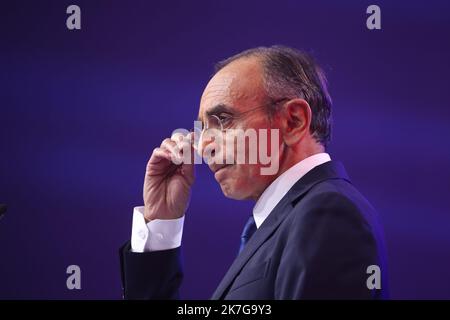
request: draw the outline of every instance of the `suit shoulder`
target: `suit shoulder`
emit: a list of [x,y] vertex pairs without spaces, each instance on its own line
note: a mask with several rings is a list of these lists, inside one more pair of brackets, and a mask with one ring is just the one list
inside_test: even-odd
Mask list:
[[372,229],[377,222],[377,214],[375,210],[360,192],[351,184],[344,180],[328,180],[314,186],[306,195],[295,204],[294,211],[294,225],[301,226],[319,223],[329,225],[329,227],[340,225],[364,227],[362,229]]
[[297,203],[302,206],[302,209],[309,208],[315,209],[319,208],[343,211],[354,211],[366,214],[376,215],[375,209],[373,207],[365,197],[348,181],[340,179],[335,179],[331,180],[327,180],[317,184]]

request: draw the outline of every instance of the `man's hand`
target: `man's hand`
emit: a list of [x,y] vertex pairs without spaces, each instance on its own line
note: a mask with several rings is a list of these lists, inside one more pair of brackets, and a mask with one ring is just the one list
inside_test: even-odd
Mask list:
[[[156,219],[176,219],[182,217],[188,207],[191,187],[194,181],[194,163],[193,159],[194,151],[191,144],[192,134],[184,136],[180,133],[176,133],[162,142],[160,147],[154,150],[147,165],[143,190],[143,195],[145,207],[144,216],[147,222]],[[180,151],[190,149],[190,157]]]

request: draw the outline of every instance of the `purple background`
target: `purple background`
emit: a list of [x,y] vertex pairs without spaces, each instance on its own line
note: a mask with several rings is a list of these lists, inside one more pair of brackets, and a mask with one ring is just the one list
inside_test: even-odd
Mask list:
[[[382,9],[382,31],[370,31],[365,27],[366,9],[373,1],[143,1],[9,1],[0,3],[0,144],[0,202],[8,204],[9,210],[0,224],[0,298],[121,298],[118,249],[130,236],[133,206],[142,204],[142,185],[145,166],[151,151],[176,128],[190,128],[196,115],[200,96],[216,61],[248,48],[260,45],[284,44],[312,51],[327,71],[334,104],[334,138],[330,151],[332,158],[343,161],[354,183],[379,211],[384,224],[389,254],[392,298],[450,298],[450,149],[447,142],[450,135],[448,93],[450,66],[450,5],[448,1],[375,1]],[[253,204],[225,199],[207,166],[201,165],[198,170],[183,237],[185,276],[181,294],[184,299],[209,298],[235,256],[241,230]],[[65,8],[72,3],[80,5],[82,12],[82,31],[67,31]],[[82,290],[66,290],[66,266],[78,264],[82,271]]]

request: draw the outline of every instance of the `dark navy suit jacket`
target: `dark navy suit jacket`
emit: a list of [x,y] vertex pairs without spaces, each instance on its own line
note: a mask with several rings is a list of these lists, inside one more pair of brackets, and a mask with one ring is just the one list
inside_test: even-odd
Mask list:
[[[315,167],[298,181],[283,198],[253,235],[243,250],[236,258],[213,294],[211,299],[376,299],[387,298],[387,268],[383,237],[374,208],[369,203],[351,183],[341,163],[331,161]],[[125,299],[176,299],[183,275],[180,258],[180,248],[146,253],[132,253],[128,242],[120,251],[120,256]],[[381,271],[381,289],[369,289],[367,285],[368,274],[366,269],[372,265],[377,265]]]

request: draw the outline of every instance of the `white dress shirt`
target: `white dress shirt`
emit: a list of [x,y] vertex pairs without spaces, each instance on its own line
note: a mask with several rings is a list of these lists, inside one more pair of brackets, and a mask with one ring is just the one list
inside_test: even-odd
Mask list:
[[257,201],[253,209],[253,216],[258,229],[264,221],[275,207],[298,180],[315,167],[331,160],[329,154],[325,153],[319,153],[304,159],[287,170],[273,181],[264,191]]
[[[134,207],[131,243],[132,252],[144,252],[173,249],[181,245],[184,220],[184,215],[178,219],[162,220],[156,219],[146,223],[143,215],[144,207]],[[274,208],[298,180],[315,167],[331,160],[329,154],[325,153],[319,153],[304,159],[290,168],[274,180],[264,191],[256,203],[253,209],[253,215],[258,229]]]

